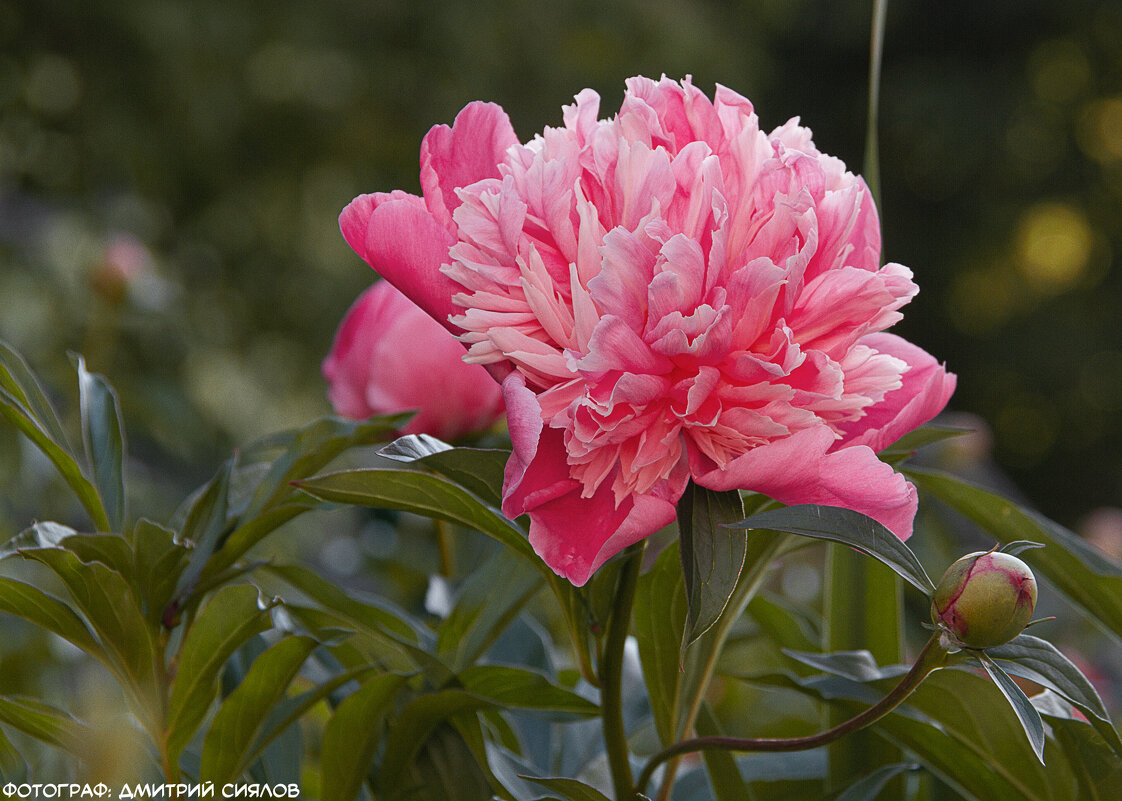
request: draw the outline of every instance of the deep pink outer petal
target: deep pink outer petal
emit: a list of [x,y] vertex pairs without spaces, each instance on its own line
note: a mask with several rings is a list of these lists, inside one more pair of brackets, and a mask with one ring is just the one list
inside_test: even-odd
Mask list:
[[380,193],[358,196],[340,214],[340,228],[346,240],[356,252],[382,276],[451,332],[458,334],[462,331],[447,321],[450,315],[462,313],[462,309],[453,305],[451,297],[463,288],[440,272],[441,265],[449,261],[448,252],[455,239],[427,210],[421,198],[402,192],[395,192],[390,194]]
[[802,430],[790,436],[756,448],[733,460],[723,470],[714,466],[702,454],[691,453],[691,471],[697,484],[715,490],[747,489],[761,493],[785,504],[816,504],[848,508],[878,520],[904,541],[910,536],[917,505],[916,489],[889,466],[878,459],[872,450],[864,446],[849,447],[834,451],[829,450],[835,441],[833,432],[824,425]]
[[957,376],[949,372],[924,350],[893,334],[877,333],[862,338],[859,343],[905,361],[911,368],[902,376],[902,387],[886,394],[881,402],[870,407],[864,417],[843,427],[843,437],[833,449],[837,450],[856,445],[866,445],[876,452],[890,445],[902,436],[930,420],[944,409],[955,389]]
[[455,231],[452,214],[461,202],[454,191],[483,179],[499,177],[498,164],[503,161],[505,152],[511,145],[519,143],[506,113],[496,104],[477,101],[469,104],[458,114],[451,128],[445,125],[434,126],[424,138],[421,148],[421,185],[427,208],[451,233]]
[[668,500],[651,495],[632,495],[616,506],[608,481],[590,498],[581,498],[581,484],[569,477],[562,432],[543,426],[537,396],[525,386],[525,379],[515,371],[504,380],[502,388],[514,447],[505,472],[503,511],[510,519],[527,513],[531,520],[529,542],[552,570],[580,587],[609,558],[624,548],[648,536],[675,519],[675,505]]

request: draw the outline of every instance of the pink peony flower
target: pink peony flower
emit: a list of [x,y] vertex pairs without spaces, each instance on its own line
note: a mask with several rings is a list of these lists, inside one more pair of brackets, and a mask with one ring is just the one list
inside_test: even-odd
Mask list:
[[341,231],[356,252],[469,346],[467,361],[485,365],[502,383],[514,450],[506,468],[503,511],[509,516],[530,515],[530,543],[553,569],[579,586],[610,556],[671,522],[688,480],[713,490],[752,489],[788,504],[815,503],[846,507],[872,516],[906,539],[916,508],[916,489],[874,454],[943,409],[956,382],[928,353],[885,330],[902,317],[898,310],[918,292],[907,267],[880,264],[879,224],[869,189],[837,159],[821,154],[797,119],[764,134],[748,100],[719,85],[713,102],[689,82],[632,78],[618,115],[601,121],[598,95],[585,89],[563,113],[564,123],[521,145],[499,106],[473,102],[458,115],[453,127],[434,126],[421,145],[421,197],[399,192],[359,196],[341,213]]
[[452,439],[489,426],[504,411],[500,389],[482,367],[463,363],[464,347],[392,285],[381,281],[364,292],[345,315],[321,369],[329,384],[328,397],[337,413],[358,420],[377,414],[421,409],[403,429],[401,433],[427,433],[443,439]]

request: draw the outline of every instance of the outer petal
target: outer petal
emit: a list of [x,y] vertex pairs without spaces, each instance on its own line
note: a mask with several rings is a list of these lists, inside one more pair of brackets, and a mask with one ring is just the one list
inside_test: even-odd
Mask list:
[[[529,542],[550,568],[577,586],[583,585],[595,570],[614,554],[675,520],[674,502],[652,494],[629,496],[617,507],[608,481],[590,498],[581,498],[582,484],[569,477],[562,431],[543,426],[537,396],[526,388],[524,378],[515,371],[503,382],[503,390],[514,449],[505,472],[503,511],[511,519],[527,512],[531,519]],[[681,495],[683,480],[675,490]]]
[[329,383],[328,398],[338,413],[358,420],[377,413],[391,413],[415,408],[421,411],[402,429],[402,433],[428,433],[448,441],[490,425],[503,410],[499,388],[483,368],[463,362],[464,346],[389,283],[379,281],[361,295],[344,317],[322,370]]
[[477,101],[469,104],[456,116],[452,129],[445,125],[434,126],[424,138],[421,148],[421,170],[420,179],[426,206],[447,230],[455,232],[452,214],[460,203],[455,189],[468,186],[482,179],[499,177],[498,163],[502,163],[506,149],[519,142],[507,115],[499,105]]
[[846,447],[836,451],[829,451],[835,440],[833,432],[825,426],[817,426],[754,449],[733,460],[722,471],[700,453],[691,453],[691,473],[699,485],[715,490],[746,489],[759,492],[788,505],[808,503],[848,508],[878,520],[902,539],[910,537],[917,504],[916,489],[865,446]]
[[956,386],[956,376],[949,372],[924,350],[893,334],[877,333],[862,338],[859,343],[902,360],[909,365],[909,370],[903,374],[901,387],[886,394],[883,401],[870,407],[863,418],[843,426],[843,439],[835,446],[835,450],[857,445],[866,445],[877,452],[890,445],[902,436],[928,421],[944,409]]
[[441,265],[449,261],[448,252],[455,239],[427,210],[421,198],[401,192],[360,195],[344,209],[340,216],[340,228],[345,238],[355,251],[381,275],[450,331],[459,335],[460,329],[447,321],[451,315],[461,313],[462,309],[453,305],[451,297],[463,289],[440,272]]

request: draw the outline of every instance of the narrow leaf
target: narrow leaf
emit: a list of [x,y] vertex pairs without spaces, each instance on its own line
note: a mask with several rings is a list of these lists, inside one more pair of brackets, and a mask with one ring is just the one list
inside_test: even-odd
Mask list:
[[902,773],[917,769],[920,766],[910,763],[899,763],[884,766],[863,777],[850,786],[837,797],[834,801],[874,801],[889,782],[894,778]]
[[465,448],[455,448],[429,435],[421,434],[401,437],[380,450],[378,455],[404,463],[409,463],[444,476],[472,492],[491,505],[500,506],[505,466],[511,452],[504,450]]
[[895,442],[878,453],[879,458],[890,464],[896,464],[910,457],[920,448],[947,439],[971,433],[971,429],[933,424],[929,423],[902,436]]
[[258,589],[249,585],[228,586],[216,593],[188,629],[180,651],[178,669],[171,691],[168,709],[168,751],[173,764],[177,762],[179,754],[191,739],[217,694],[220,671],[227,660],[245,641],[269,627],[268,611],[260,606]]
[[223,464],[215,475],[197,494],[188,509],[180,537],[193,545],[187,564],[176,583],[174,598],[182,599],[192,592],[211,557],[219,546],[222,535],[226,530],[229,492],[232,475],[237,462],[236,454]]
[[494,707],[494,702],[459,689],[448,689],[419,696],[409,703],[395,719],[393,727],[389,731],[378,777],[378,789],[391,797],[400,789],[408,767],[438,725],[463,712],[471,712]]
[[1043,723],[1039,713],[1020,688],[993,660],[986,656],[984,652],[979,652],[979,658],[983,666],[1012,707],[1038,759],[1043,765],[1044,733]]
[[165,609],[173,599],[179,578],[187,564],[190,551],[176,540],[174,532],[142,517],[134,527],[133,538],[135,548],[133,571],[140,596],[145,617],[154,624],[161,622]]
[[392,674],[383,674],[374,677],[340,703],[325,728],[321,753],[322,801],[354,801],[366,777],[381,739],[383,721],[405,678]]
[[0,610],[24,619],[38,627],[61,637],[104,663],[108,661],[103,649],[93,636],[83,620],[68,605],[35,587],[7,577],[0,577]]
[[1122,739],[1111,722],[1108,711],[1093,685],[1073,663],[1052,644],[1042,639],[1026,634],[1022,634],[1007,644],[986,650],[986,654],[1000,664],[1009,672],[1034,681],[1050,689],[1078,708],[1115,752],[1122,758]]
[[247,767],[250,755],[269,713],[286,694],[288,687],[317,643],[311,637],[286,637],[255,659],[246,675],[231,694],[224,700],[206,733],[201,758],[200,779],[223,783],[237,779]]
[[92,734],[87,726],[66,713],[36,699],[22,696],[0,696],[0,721],[38,740],[67,751],[81,758],[89,756],[84,751],[84,746],[91,742]]
[[735,524],[734,528],[777,530],[808,537],[842,543],[858,550],[886,565],[926,595],[930,596],[934,591],[934,586],[915,554],[897,537],[879,522],[857,512],[843,508],[807,504],[761,512]]
[[437,653],[449,663],[453,670],[458,670],[475,662],[519,613],[525,605],[542,587],[543,581],[540,573],[507,548],[498,550],[467,578],[451,612],[438,629]]
[[489,700],[502,707],[524,710],[547,720],[568,721],[596,716],[599,712],[598,705],[569,690],[560,687],[541,674],[523,668],[494,665],[476,665],[461,671],[457,676],[466,692]]
[[64,452],[71,455],[74,453],[70,445],[57,413],[34,373],[20,354],[6,342],[0,339],[0,386],[19,407],[31,418],[35,421],[46,436]]
[[118,673],[133,690],[142,709],[147,709],[155,691],[156,662],[160,658],[151,628],[142,615],[130,586],[121,575],[100,563],[84,563],[72,552],[58,548],[39,548],[20,551],[21,556],[43,563],[62,579],[78,608],[96,633]]
[[111,526],[98,490],[88,478],[71,452],[55,442],[39,423],[26,412],[15,398],[5,390],[0,389],[0,413],[27,437],[54,465],[88,513],[96,529],[100,531],[109,531]]
[[93,479],[103,502],[111,531],[121,532],[125,524],[126,505],[124,475],[125,440],[120,404],[116,392],[104,377],[87,371],[83,357],[78,356],[77,361],[83,441],[92,470]]
[[664,746],[671,744],[676,736],[675,725],[675,713],[678,706],[682,672],[679,656],[686,620],[686,602],[684,584],[677,543],[671,543],[659,555],[648,572],[640,576],[633,614],[633,629],[637,640],[644,680],[660,740]]
[[519,776],[524,779],[558,793],[570,801],[611,801],[602,793],[596,789],[575,779],[560,777],[545,777]]
[[726,608],[744,564],[747,548],[747,535],[745,530],[726,526],[743,518],[744,510],[738,491],[717,492],[699,486],[690,481],[677,507],[681,562],[684,576],[687,605],[687,624],[682,646],[683,651],[713,626]]
[[268,473],[263,478],[243,514],[243,519],[248,520],[287,501],[294,491],[292,484],[296,480],[306,478],[321,469],[349,447],[368,445],[383,439],[396,429],[409,416],[399,414],[374,417],[364,421],[347,420],[336,417],[324,417],[309,424],[294,434],[284,452],[271,463]]
[[467,526],[493,537],[529,559],[544,572],[549,570],[536,555],[523,532],[494,509],[466,490],[442,477],[408,470],[365,469],[332,473],[298,482],[299,488],[315,497],[334,502],[406,511]]

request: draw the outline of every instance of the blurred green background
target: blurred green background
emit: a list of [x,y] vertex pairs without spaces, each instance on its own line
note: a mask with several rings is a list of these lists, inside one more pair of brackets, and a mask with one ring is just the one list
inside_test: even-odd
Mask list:
[[[319,0],[0,0],[0,337],[15,344],[68,402],[75,395],[67,351],[81,352],[120,389],[130,432],[135,494],[146,494],[145,513],[170,509],[238,444],[329,411],[319,368],[340,317],[372,275],[337,234],[336,214],[358,192],[418,188],[417,155],[422,135],[475,98],[502,103],[522,138],[560,120],[560,107],[585,85],[600,91],[605,113],[619,106],[625,77],[689,74],[708,93],[718,81],[752,98],[766,130],[800,114],[820,148],[861,169],[871,1],[803,0],[549,0]],[[952,406],[991,432],[974,442],[1046,514],[1079,529],[1096,508],[1122,505],[1122,279],[1114,266],[1122,245],[1122,4],[1103,0],[959,2],[893,1],[889,8],[881,114],[882,202],[887,257],[912,267],[923,290],[897,330],[944,360],[961,378]],[[48,467],[6,427],[0,433],[0,531],[7,536],[37,518],[65,519],[67,508]]]

